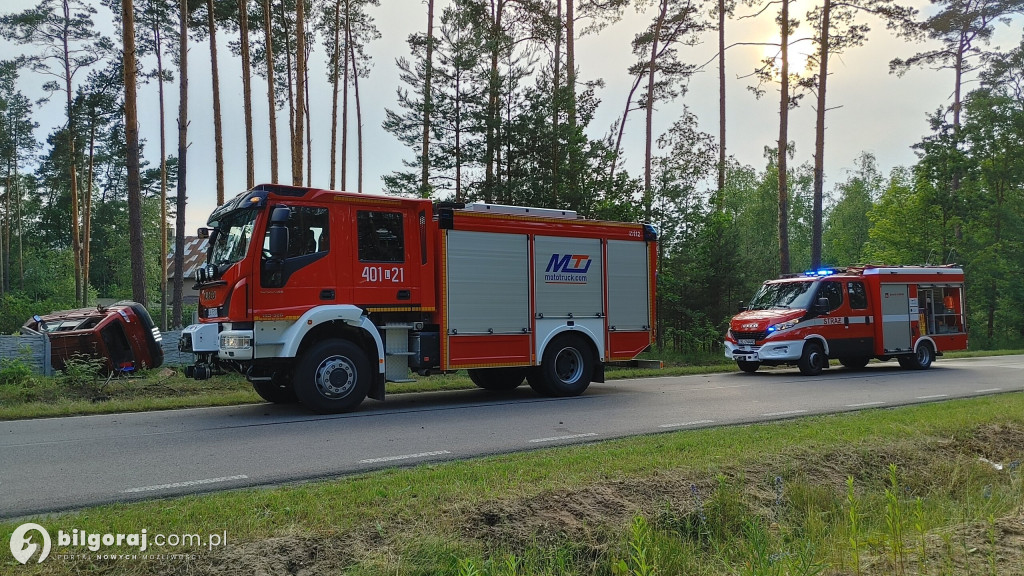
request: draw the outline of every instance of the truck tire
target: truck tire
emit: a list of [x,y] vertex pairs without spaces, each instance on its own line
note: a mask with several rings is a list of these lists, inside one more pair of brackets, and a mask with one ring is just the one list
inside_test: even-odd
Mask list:
[[810,376],[819,375],[828,364],[828,359],[821,344],[814,340],[805,342],[802,355],[798,362],[798,366],[802,374]]
[[270,381],[253,381],[252,385],[257,394],[266,401],[277,404],[287,404],[296,402],[298,400],[293,387],[291,380],[286,374],[274,373]]
[[741,361],[737,360],[737,365],[742,372],[750,373],[754,373],[758,370],[760,366],[760,362],[745,361]]
[[468,370],[468,374],[472,382],[477,386],[483,389],[499,392],[506,391],[510,391],[520,386],[524,381],[527,375],[527,368],[523,367],[508,367],[506,368],[474,369]]
[[917,348],[916,352],[912,355],[898,358],[901,366],[906,369],[922,370],[927,369],[932,365],[935,355],[933,348],[929,343],[925,342],[920,344]]
[[579,336],[564,333],[554,338],[545,349],[540,369],[540,380],[550,395],[561,397],[576,396],[583,393],[590,384],[595,364],[594,356],[589,343]]
[[839,360],[840,364],[850,370],[859,370],[864,368],[870,361],[870,357],[840,357]]
[[370,370],[370,362],[363,350],[351,341],[339,339],[329,339],[314,345],[302,355],[296,368],[293,386],[296,395],[301,402],[315,412],[325,414],[350,411],[356,408],[367,395],[373,375]]
[[541,368],[539,367],[533,367],[528,370],[526,379],[531,389],[538,394],[545,396],[553,396],[554,394],[548,387],[541,372]]

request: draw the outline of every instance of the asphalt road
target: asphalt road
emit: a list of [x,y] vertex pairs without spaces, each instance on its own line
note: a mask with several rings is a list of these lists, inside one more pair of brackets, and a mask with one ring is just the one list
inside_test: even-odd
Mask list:
[[858,373],[834,367],[818,377],[803,377],[795,370],[624,380],[592,385],[584,396],[564,399],[539,398],[526,386],[503,396],[479,390],[398,395],[383,403],[368,400],[357,413],[331,416],[312,415],[295,406],[260,405],[0,422],[0,519],[108,503],[336,476],[399,465],[448,460],[667,431],[755,422],[1024,390],[1024,355],[955,360],[938,360],[929,371],[901,371],[896,362],[873,364]]

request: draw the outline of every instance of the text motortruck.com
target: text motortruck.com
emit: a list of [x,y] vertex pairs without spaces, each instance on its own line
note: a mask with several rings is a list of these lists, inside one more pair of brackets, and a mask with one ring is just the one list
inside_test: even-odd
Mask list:
[[142,560],[191,558],[191,553],[173,553],[160,551],[164,547],[181,547],[192,550],[204,548],[209,551],[227,545],[227,531],[204,536],[197,534],[150,534],[146,528],[134,533],[95,533],[77,529],[69,531],[58,530],[54,539],[42,525],[27,522],[15,529],[10,538],[10,551],[14,558],[22,564],[42,562],[51,556],[59,560],[89,559],[94,560]]

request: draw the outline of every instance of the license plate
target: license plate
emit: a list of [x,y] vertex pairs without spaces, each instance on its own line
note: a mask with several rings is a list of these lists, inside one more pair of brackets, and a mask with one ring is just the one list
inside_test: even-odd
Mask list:
[[753,339],[738,339],[738,344],[743,345],[753,345],[755,344],[755,340]]

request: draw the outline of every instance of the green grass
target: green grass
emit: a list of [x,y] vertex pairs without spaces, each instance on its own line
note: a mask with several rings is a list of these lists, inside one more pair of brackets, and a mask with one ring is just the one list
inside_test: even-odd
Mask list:
[[[0,563],[28,574],[103,573],[213,574],[255,572],[261,561],[308,567],[312,573],[381,574],[959,574],[1024,574],[1019,524],[1024,520],[1024,483],[1019,463],[1024,457],[1024,393],[737,427],[695,430],[363,474],[335,480],[98,507],[37,520],[52,532],[77,528],[92,533],[148,531],[152,533],[228,533],[230,546],[217,551],[193,550],[192,561],[139,564],[104,561],[49,563],[29,568]],[[0,523],[0,537],[5,541],[20,521]],[[1000,471],[980,458],[1004,464]]]

